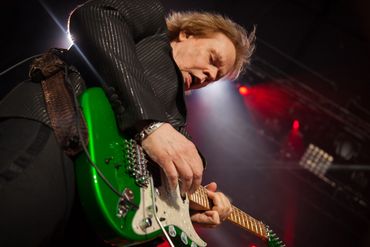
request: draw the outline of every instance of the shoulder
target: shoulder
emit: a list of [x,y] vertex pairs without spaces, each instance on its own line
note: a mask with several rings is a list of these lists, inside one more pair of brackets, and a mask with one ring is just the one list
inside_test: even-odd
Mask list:
[[165,21],[165,11],[163,6],[160,1],[156,0],[91,0],[79,6],[71,13],[69,22],[73,22],[77,15],[86,19],[93,20],[92,16],[106,16],[107,18],[114,17],[119,21],[125,22],[131,30],[135,32],[138,36],[161,32],[167,32],[167,27]]

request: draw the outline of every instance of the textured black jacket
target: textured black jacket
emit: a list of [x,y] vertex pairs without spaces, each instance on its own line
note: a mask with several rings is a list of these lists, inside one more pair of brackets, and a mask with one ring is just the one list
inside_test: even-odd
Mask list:
[[[161,4],[155,0],[91,0],[74,10],[70,17],[69,28],[75,44],[70,50],[65,58],[68,63],[75,65],[85,80],[88,86],[97,86],[100,82],[104,84],[116,114],[119,125],[123,132],[142,120],[150,120],[168,122],[189,137],[184,130],[186,115],[183,80],[180,72],[172,57],[172,50],[167,35],[167,29],[164,17],[164,10]],[[10,92],[0,104],[0,117],[21,117],[35,120],[45,123],[50,126],[44,103],[40,85],[36,83],[24,82]]]
[[[174,127],[178,128],[185,125],[186,111],[184,100],[184,89],[182,76],[172,57],[172,50],[168,39],[163,7],[157,0],[92,0],[74,10],[70,17],[69,29],[75,45],[70,51],[75,55],[73,60],[87,82],[95,84],[100,81],[110,87],[109,91],[111,102],[114,107],[121,130],[125,130],[142,120],[152,120],[172,123]],[[75,58],[81,56],[81,52],[91,66],[86,66],[86,62]],[[113,93],[117,92],[118,97]]]

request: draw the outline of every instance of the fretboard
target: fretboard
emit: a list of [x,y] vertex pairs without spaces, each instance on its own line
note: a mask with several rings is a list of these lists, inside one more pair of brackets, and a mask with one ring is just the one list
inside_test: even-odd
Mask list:
[[[238,225],[252,233],[265,240],[268,239],[268,235],[266,227],[261,221],[255,219],[246,213],[234,206],[232,206],[232,212],[227,219],[233,223]],[[209,210],[211,204],[208,198],[206,189],[204,187],[200,187],[197,191],[189,196],[189,200],[201,207],[205,210]]]

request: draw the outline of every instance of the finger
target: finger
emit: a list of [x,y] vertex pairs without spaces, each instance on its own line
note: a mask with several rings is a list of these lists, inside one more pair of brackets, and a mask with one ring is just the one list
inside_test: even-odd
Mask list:
[[231,204],[227,198],[223,193],[219,192],[217,192],[207,191],[208,196],[212,201],[214,205],[212,208],[213,211],[217,211],[220,216],[220,218],[224,220],[228,217],[231,212]]
[[206,189],[210,191],[215,192],[217,191],[217,186],[216,182],[212,182],[208,184],[205,186]]
[[193,171],[193,179],[191,187],[189,191],[190,193],[191,194],[198,190],[199,186],[200,187],[202,180],[202,172],[199,172]]
[[227,216],[228,218],[233,211],[233,207],[229,198],[225,195],[224,194],[226,201],[227,207],[228,209],[226,218]]
[[179,179],[181,181],[180,185],[180,189],[182,193],[185,193],[189,191],[192,185],[193,179],[193,172],[189,164],[186,162],[180,157],[178,157],[174,162],[175,165],[178,173]]
[[194,193],[199,187],[201,185],[203,173],[203,169],[204,169],[202,161],[198,153],[194,146],[194,149],[196,152],[189,157],[193,157],[193,159],[189,161],[191,163],[189,163],[191,167],[193,174],[193,179],[191,187],[189,192],[192,193]]
[[220,196],[223,203],[223,206],[224,204],[226,209],[227,207],[227,214],[229,215],[232,211],[232,206],[230,198],[221,192],[220,191]]
[[224,215],[225,206],[224,206],[223,202],[219,193],[210,191],[207,191],[208,197],[212,200],[213,204],[211,210],[216,211],[217,211],[220,216],[223,217]]
[[173,163],[174,162],[169,162],[165,165],[160,164],[168,180],[168,181],[171,191],[175,191],[178,183],[178,180],[179,176],[175,166]]
[[207,212],[200,213],[196,213],[191,216],[191,220],[196,223],[200,224],[205,227],[214,227],[220,224],[221,222],[218,213],[215,211],[205,211]]
[[204,214],[208,216],[208,224],[213,225],[213,227],[217,226],[217,225],[221,224],[220,216],[219,215],[217,211],[205,211]]
[[221,202],[222,208],[220,205],[220,212],[219,210],[220,217],[223,221],[224,220],[231,214],[232,210],[232,206],[230,202],[226,196],[222,193],[219,193],[220,199],[222,203]]
[[207,189],[207,195],[210,200],[212,200],[214,206],[216,206],[220,204],[221,203],[221,199],[220,196],[217,195],[217,192],[211,191]]

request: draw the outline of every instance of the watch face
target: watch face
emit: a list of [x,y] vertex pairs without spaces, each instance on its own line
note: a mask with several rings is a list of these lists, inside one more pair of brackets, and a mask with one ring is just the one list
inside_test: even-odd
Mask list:
[[138,142],[142,142],[146,137],[152,133],[162,125],[165,124],[162,122],[154,122],[148,125],[149,126],[144,127],[142,131],[141,131],[135,135],[135,140]]
[[148,127],[144,128],[144,133],[145,131],[146,135],[149,135],[157,129],[162,125],[164,124],[161,122],[153,122],[155,123],[151,123]]

